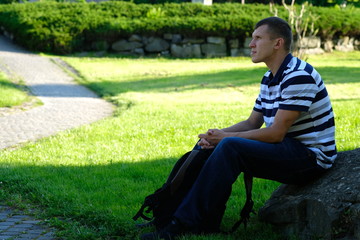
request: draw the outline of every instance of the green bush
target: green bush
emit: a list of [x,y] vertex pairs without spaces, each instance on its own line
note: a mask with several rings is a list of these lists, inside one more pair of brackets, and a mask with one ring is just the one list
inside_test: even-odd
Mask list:
[[[67,3],[45,2],[18,4],[8,4],[0,5],[0,26],[7,31],[12,33],[17,43],[33,51],[40,51],[58,53],[69,53],[88,49],[92,41],[105,40],[110,43],[120,38],[127,37],[132,34],[157,35],[161,36],[165,33],[176,33],[191,37],[203,37],[209,35],[222,36],[228,38],[236,38],[243,39],[251,34],[254,24],[262,18],[272,15],[267,5],[243,5],[235,3],[217,4],[210,6],[188,3],[168,3],[155,5],[147,4],[136,4],[129,2],[109,2],[98,3]],[[360,22],[360,10],[355,8],[344,10],[333,8],[312,7],[308,10],[321,17],[315,26],[319,31],[319,35],[324,38],[341,35],[359,36],[360,26],[356,23]],[[279,16],[287,18],[287,14],[284,9],[279,7]]]
[[354,8],[341,9],[337,8],[330,8],[312,7],[312,12],[320,18],[316,22],[315,27],[319,29],[319,35],[324,39],[330,39],[334,37],[347,36],[352,36],[358,38],[360,37],[360,24],[359,26],[360,18],[360,9]]

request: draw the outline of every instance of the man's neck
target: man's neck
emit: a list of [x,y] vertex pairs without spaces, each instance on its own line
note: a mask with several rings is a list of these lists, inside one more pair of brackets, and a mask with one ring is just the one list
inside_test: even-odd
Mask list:
[[282,52],[284,53],[279,53],[273,56],[273,58],[269,61],[265,62],[265,63],[271,72],[274,77],[282,64],[284,60],[288,54],[289,53]]

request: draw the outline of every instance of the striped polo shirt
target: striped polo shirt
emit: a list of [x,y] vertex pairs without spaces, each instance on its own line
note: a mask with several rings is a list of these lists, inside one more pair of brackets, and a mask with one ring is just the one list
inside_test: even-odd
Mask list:
[[260,93],[255,103],[254,110],[262,113],[266,127],[271,126],[274,121],[275,115],[278,109],[300,111],[301,115],[293,124],[288,131],[286,137],[291,137],[300,141],[316,154],[318,164],[324,168],[330,168],[337,155],[335,140],[335,127],[334,116],[330,100],[325,86],[318,72],[309,64],[289,54],[288,54],[274,77],[269,69],[265,74],[261,83]]

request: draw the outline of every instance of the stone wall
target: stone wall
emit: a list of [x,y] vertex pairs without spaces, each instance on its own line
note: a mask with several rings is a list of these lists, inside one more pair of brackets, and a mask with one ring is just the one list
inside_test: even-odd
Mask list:
[[[203,38],[193,38],[185,37],[179,34],[165,34],[161,37],[146,36],[142,36],[134,34],[127,38],[119,39],[113,42],[108,42],[105,40],[95,41],[89,44],[87,50],[102,52],[113,52],[127,55],[148,56],[169,56],[177,58],[205,58],[230,56],[234,57],[239,56],[250,56],[249,44],[252,38],[238,39],[227,39],[222,37],[210,36]],[[299,45],[305,54],[320,54],[326,52],[331,52],[335,50],[346,52],[360,50],[360,39],[351,38],[346,36],[338,39],[326,40],[322,41],[319,37],[308,37],[304,38],[299,42],[294,43]],[[13,41],[14,36],[3,28],[0,28],[0,32]]]
[[[142,55],[155,55],[170,56],[178,58],[200,58],[204,57],[209,58],[214,57],[237,56],[248,56],[250,53],[249,44],[252,38],[246,38],[244,42],[239,39],[228,39],[221,37],[210,36],[205,38],[190,38],[177,34],[164,34],[164,37],[146,37],[138,35],[133,35],[125,39],[120,39],[112,43],[108,43],[104,41],[93,42],[91,50],[96,51],[110,51],[123,54]],[[345,51],[349,51],[360,50],[360,41],[353,38],[345,37],[338,39],[323,41],[318,37],[303,38],[302,41],[298,43],[306,54],[317,54],[326,52],[330,52],[334,50]]]
[[103,42],[92,43],[92,50],[100,51],[98,50],[112,51],[125,54],[150,55],[159,55],[170,56],[178,58],[188,58],[215,57],[236,56],[245,55],[250,52],[240,44],[238,39],[227,40],[221,37],[214,37],[210,36],[205,38],[190,38],[184,37],[178,34],[165,34],[162,38],[156,37],[144,37],[137,35],[133,35],[126,39],[120,39],[112,44],[108,44]]
[[360,41],[353,38],[351,38],[347,36],[338,39],[328,40],[323,41],[318,37],[307,37],[302,39],[299,44],[302,49],[304,49],[304,52],[308,54],[318,54],[326,52],[331,52],[334,50],[336,50],[344,52],[348,52],[356,50],[360,50]]

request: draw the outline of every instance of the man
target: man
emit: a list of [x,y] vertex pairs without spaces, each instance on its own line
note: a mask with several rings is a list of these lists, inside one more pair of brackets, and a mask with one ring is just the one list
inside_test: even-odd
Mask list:
[[[259,94],[252,112],[247,120],[243,121],[224,129],[210,129],[205,133],[199,135],[200,140],[198,144],[201,148],[208,149],[215,148],[206,162],[194,184],[175,212],[173,220],[168,226],[158,232],[143,235],[141,239],[172,239],[183,234],[200,231],[206,221],[211,215],[213,209],[223,209],[231,193],[231,187],[241,172],[246,172],[252,176],[292,184],[304,183],[318,176],[332,166],[337,154],[334,136],[335,130],[333,111],[325,86],[320,76],[312,66],[294,57],[290,53],[292,41],[292,34],[291,29],[287,22],[277,17],[271,17],[259,21],[255,27],[250,44],[252,62],[264,62],[269,69],[263,77]],[[266,127],[261,128],[264,122]]]

